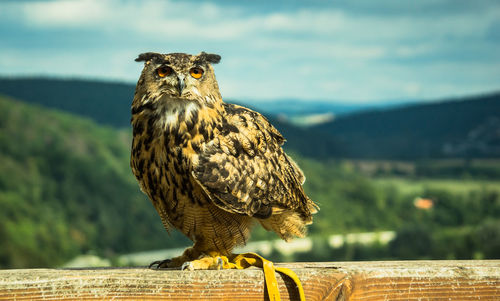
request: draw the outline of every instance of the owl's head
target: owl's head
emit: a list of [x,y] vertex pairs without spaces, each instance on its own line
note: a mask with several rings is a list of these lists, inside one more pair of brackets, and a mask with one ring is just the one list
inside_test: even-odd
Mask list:
[[181,53],[160,54],[160,53],[147,52],[139,55],[135,61],[139,62],[144,61],[144,68],[138,83],[136,94],[144,95],[149,94],[152,98],[157,99],[174,100],[178,101],[187,100],[194,100],[203,101],[205,97],[210,95],[218,97],[220,100],[220,95],[212,64],[217,64],[221,58],[218,54],[209,54],[202,52],[197,55],[192,55]]

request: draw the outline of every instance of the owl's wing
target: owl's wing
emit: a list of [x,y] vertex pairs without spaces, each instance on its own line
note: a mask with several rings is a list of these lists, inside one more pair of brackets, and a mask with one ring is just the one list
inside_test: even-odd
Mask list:
[[282,136],[261,114],[240,106],[225,104],[226,115],[222,125],[222,133],[207,144],[193,170],[193,176],[208,194],[217,206],[227,211],[262,218],[267,218],[274,212],[279,212],[284,209],[293,210],[306,216],[310,215],[309,206],[310,201],[305,194],[302,187],[304,180],[303,174],[293,160],[285,154],[281,147],[285,140]]

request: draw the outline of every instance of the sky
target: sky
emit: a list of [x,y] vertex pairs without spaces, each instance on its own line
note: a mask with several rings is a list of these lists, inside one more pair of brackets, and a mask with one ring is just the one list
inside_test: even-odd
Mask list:
[[223,98],[246,101],[260,101],[280,99],[319,100],[356,103],[388,101],[426,101],[488,93],[500,90],[500,1],[474,0],[426,0],[412,1],[390,0],[345,0],[329,1],[265,0],[243,1],[217,0],[212,1],[134,0],[61,0],[44,1],[0,0],[0,76],[42,76],[94,79],[132,83],[137,81],[142,65],[133,61],[139,53],[151,51],[164,53],[181,52],[196,54],[202,51],[220,54],[223,60],[214,67]]

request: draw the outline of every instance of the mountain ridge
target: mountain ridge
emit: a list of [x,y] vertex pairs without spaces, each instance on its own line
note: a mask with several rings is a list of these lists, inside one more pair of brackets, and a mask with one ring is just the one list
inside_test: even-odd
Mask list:
[[[347,148],[343,151],[357,158],[385,158],[389,157],[401,159],[455,157],[496,157],[500,156],[500,102],[500,92],[478,96],[432,103],[416,104],[404,107],[369,111],[356,113],[338,118],[331,122],[312,127],[312,129],[331,135]],[[481,141],[482,137],[472,137],[478,129],[486,125],[490,124],[489,132],[484,134],[488,141]]]
[[[384,107],[368,110],[360,110],[337,116],[332,121],[306,127],[298,127],[285,119],[259,109],[287,139],[286,148],[308,157],[319,159],[336,158],[392,159],[418,160],[427,158],[466,157],[500,157],[498,126],[500,115],[500,91],[483,95],[430,102]],[[132,84],[71,79],[27,78],[0,78],[0,93],[28,102],[73,113],[90,118],[101,124],[121,128],[129,128],[130,106],[135,89]],[[289,112],[298,111],[300,103],[295,101]],[[255,109],[260,107],[256,103],[242,105]],[[307,113],[308,104],[303,102],[303,107]]]

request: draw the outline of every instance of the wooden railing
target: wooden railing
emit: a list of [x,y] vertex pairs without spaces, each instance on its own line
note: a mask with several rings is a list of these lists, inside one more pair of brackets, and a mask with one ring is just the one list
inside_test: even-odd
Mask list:
[[[131,300],[143,299],[165,300],[169,299],[188,300],[266,300],[263,272],[255,267],[245,270],[200,271],[152,270],[145,268],[94,268],[92,269],[24,269],[0,270],[0,300],[90,300],[94,299]],[[474,260],[470,261],[406,261],[360,262],[292,263],[276,264],[293,269],[302,281],[307,300],[500,300],[500,260]],[[278,276],[281,298],[294,300],[298,298],[296,289],[292,281],[284,276]]]

